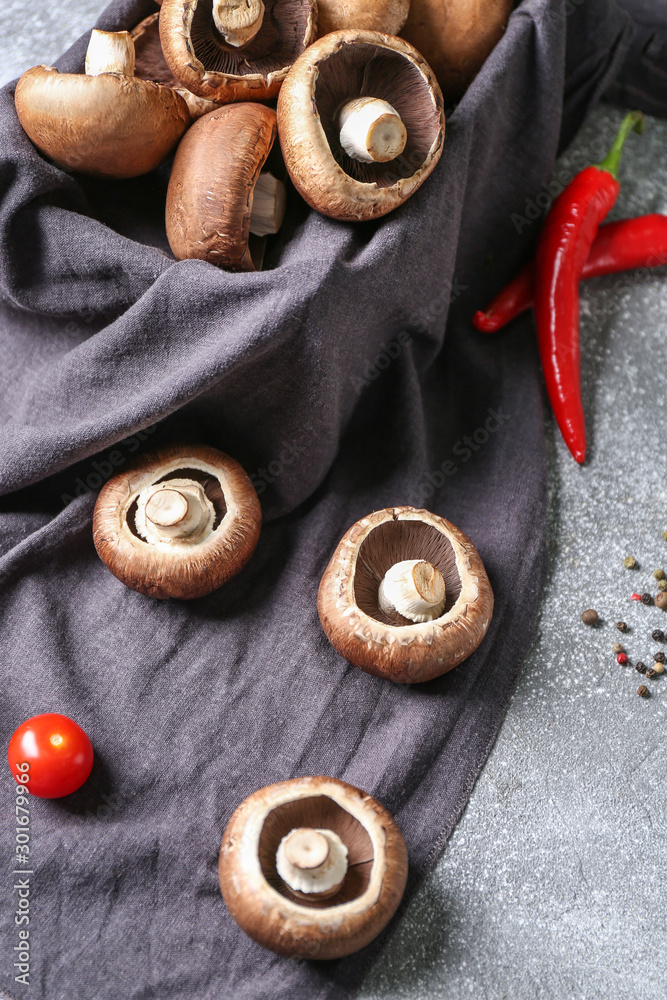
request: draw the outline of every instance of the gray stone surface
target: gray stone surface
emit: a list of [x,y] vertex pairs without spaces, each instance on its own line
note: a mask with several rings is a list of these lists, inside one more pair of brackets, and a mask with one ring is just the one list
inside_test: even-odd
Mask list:
[[[550,467],[550,571],[542,605],[539,640],[526,663],[503,729],[462,819],[431,874],[416,895],[360,993],[363,1000],[610,1000],[663,1000],[667,993],[667,881],[664,839],[667,822],[666,739],[667,673],[649,685],[651,699],[638,698],[639,674],[616,664],[610,645],[622,638],[632,659],[650,661],[657,646],[649,634],[657,626],[667,629],[667,614],[628,600],[632,590],[655,592],[652,570],[667,565],[667,507],[665,425],[667,405],[667,268],[604,278],[586,284],[582,298],[583,379],[589,428],[589,461],[580,469],[569,456],[549,415],[545,421]],[[5,82],[37,62],[48,62],[87,26],[103,5],[95,0],[73,0],[46,10],[24,0],[3,0],[5,30],[0,41],[0,80]],[[622,168],[623,189],[614,218],[667,210],[667,124],[651,120],[644,138],[630,139]],[[621,119],[621,111],[603,108],[593,112],[558,171],[572,170],[575,150],[599,161]],[[593,605],[605,622],[593,630],[579,623],[581,611]],[[635,554],[641,568],[630,572],[621,565],[625,555]],[[613,625],[621,618],[631,629],[623,638]]]

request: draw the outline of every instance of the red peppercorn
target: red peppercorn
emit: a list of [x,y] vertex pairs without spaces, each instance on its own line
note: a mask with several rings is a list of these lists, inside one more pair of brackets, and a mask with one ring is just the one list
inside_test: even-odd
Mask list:
[[617,662],[622,665],[626,664],[628,661],[628,656],[624,653],[619,653],[616,658]]
[[637,601],[641,601],[643,596],[637,593],[633,593],[631,596],[631,600]]

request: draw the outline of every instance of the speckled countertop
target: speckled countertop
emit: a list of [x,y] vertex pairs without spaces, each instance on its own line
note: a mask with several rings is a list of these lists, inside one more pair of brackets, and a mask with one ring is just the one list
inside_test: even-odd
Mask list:
[[[667,442],[667,267],[656,271],[606,277],[585,284],[582,297],[583,380],[589,431],[589,460],[582,469],[569,456],[549,415],[546,422],[550,472],[549,534],[550,568],[541,610],[539,639],[526,663],[502,731],[461,820],[434,869],[416,895],[360,993],[365,1000],[663,1000],[667,994],[667,771],[667,673],[652,682],[616,664],[611,644],[622,639],[632,660],[652,661],[654,627],[667,628],[667,615],[629,600],[632,590],[656,592],[653,569],[667,566]],[[0,41],[0,81],[8,80],[35,63],[49,61],[94,20],[101,0],[73,0],[44,9],[24,0],[3,0],[4,31]],[[644,137],[628,143],[622,167],[623,189],[613,218],[667,210],[667,123],[650,120]],[[600,108],[593,113],[559,168],[568,169],[574,151],[606,149],[621,118],[620,110]],[[581,612],[592,605],[604,621],[594,630],[579,623]],[[640,682],[650,687],[651,698],[644,700],[635,693]],[[623,557],[635,555],[639,569],[624,570]],[[630,625],[624,637],[613,626],[621,618]]]

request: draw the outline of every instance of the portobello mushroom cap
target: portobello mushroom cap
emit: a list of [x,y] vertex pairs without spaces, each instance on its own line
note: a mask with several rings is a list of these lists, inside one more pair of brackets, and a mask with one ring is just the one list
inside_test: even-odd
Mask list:
[[[377,800],[353,786],[333,778],[318,776],[285,781],[262,788],[245,799],[232,815],[223,837],[219,860],[220,889],[230,913],[245,933],[262,945],[284,956],[325,960],[349,955],[367,945],[382,931],[396,911],[404,892],[408,867],[407,851],[401,832],[390,814]],[[278,873],[276,855],[291,833],[305,833],[336,834],[347,851],[347,871],[335,894],[323,898],[320,894],[295,893]]]
[[[278,99],[278,131],[285,164],[298,191],[310,206],[325,215],[343,221],[359,221],[378,218],[398,207],[420,187],[439,161],[443,149],[445,122],[442,96],[436,80],[421,54],[404,40],[381,33],[351,29],[332,33],[319,39],[300,56],[288,74]],[[390,160],[366,162],[349,155],[341,139],[341,113],[360,97],[387,103],[406,133],[405,148]]]
[[[178,147],[169,183],[166,206],[166,231],[171,248],[177,259],[201,259],[230,270],[251,271],[255,269],[249,248],[250,230],[259,235],[277,231],[284,214],[284,187],[270,175],[260,174],[274,142],[276,134],[276,115],[272,108],[249,102],[225,106],[205,116],[193,125]],[[260,206],[254,195],[261,175],[264,182],[268,176],[276,187],[272,203],[270,187]],[[268,223],[263,230],[256,225],[258,206],[266,210],[260,222]]]
[[[401,683],[413,683],[431,680],[450,670],[469,656],[481,644],[493,613],[493,593],[480,556],[470,539],[454,525],[436,514],[410,507],[397,507],[377,511],[359,521],[348,530],[337,547],[321,580],[318,595],[318,608],[321,624],[330,642],[345,659],[366,672]],[[389,570],[405,560],[426,561],[442,576],[445,586],[444,610],[436,606],[437,617],[427,621],[413,621],[396,611],[381,610],[380,588]]]
[[150,597],[191,599],[207,595],[224,584],[244,567],[257,545],[261,527],[261,507],[251,481],[238,462],[216,449],[201,445],[177,445],[141,457],[130,467],[109,480],[101,490],[95,506],[93,521],[93,537],[98,554],[109,570],[128,587]]
[[350,28],[377,31],[390,35],[398,35],[406,21],[410,5],[410,0],[317,0],[318,18],[318,37],[339,30]]
[[86,57],[86,74],[61,74],[54,67],[36,66],[24,73],[17,84],[15,95],[16,110],[21,125],[35,146],[59,166],[87,174],[115,178],[131,178],[151,171],[167,157],[190,123],[187,105],[178,93],[160,84],[139,79],[133,75],[134,53],[128,32],[112,33],[93,31],[89,50],[98,56],[107,45],[110,53],[109,69],[104,64],[104,54],[96,66]]
[[475,77],[488,56],[503,35],[516,0],[412,0],[407,22],[400,34],[423,54],[437,77],[447,102],[458,100]]
[[148,16],[133,28],[131,33],[135,46],[136,59],[135,66],[135,77],[156,82],[174,89],[186,102],[192,119],[195,120],[218,107],[216,103],[202,98],[190,92],[177,81],[165,60],[160,40],[159,29],[159,11]]
[[214,21],[212,0],[163,0],[159,20],[161,41],[165,58],[175,77],[192,93],[220,104],[246,100],[264,100],[275,96],[294,61],[315,38],[317,30],[317,0],[266,0],[262,26],[251,40],[240,46],[229,44],[219,32]]

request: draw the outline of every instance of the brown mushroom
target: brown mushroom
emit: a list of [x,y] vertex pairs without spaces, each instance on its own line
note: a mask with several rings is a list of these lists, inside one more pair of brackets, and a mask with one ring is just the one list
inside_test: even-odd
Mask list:
[[265,947],[285,956],[313,959],[332,959],[348,955],[367,945],[384,929],[399,905],[405,889],[408,865],[405,842],[393,818],[377,800],[355,787],[330,777],[303,777],[267,786],[251,794],[235,811],[224,833],[219,860],[219,877],[222,894],[229,911],[246,934]]
[[[160,14],[160,34],[165,58],[175,77],[191,92],[203,98],[221,103],[244,100],[262,100],[275,96],[295,59],[315,39],[317,27],[317,9],[315,0],[250,0],[240,3],[236,0],[172,0],[164,0]],[[244,27],[245,11],[251,12],[250,20]]]
[[310,206],[325,215],[344,221],[358,221],[380,217],[398,207],[422,185],[441,157],[445,125],[442,96],[434,76],[419,52],[401,39],[368,31],[346,30],[326,35],[309,47],[294,64],[280,92],[277,111],[279,135],[285,163],[295,187]]
[[98,554],[111,572],[128,587],[152,597],[189,599],[205,596],[221,586],[243,568],[256,548],[261,526],[261,509],[252,483],[240,465],[227,455],[211,447],[178,445],[143,457],[132,466],[109,480],[101,490],[96,503],[93,522],[94,541]]
[[458,100],[475,77],[484,62],[503,34],[516,0],[412,0],[407,21],[401,34],[422,53],[435,73],[447,101]]
[[410,0],[317,0],[318,18],[318,38],[337,30],[352,29],[377,31],[390,35],[398,35],[406,21],[410,5]]
[[453,668],[471,654],[482,641],[493,614],[493,593],[481,559],[471,540],[455,526],[436,514],[410,507],[398,507],[374,512],[351,527],[338,545],[321,580],[318,596],[318,609],[322,626],[333,647],[348,661],[369,673],[401,683],[429,681]]
[[118,178],[134,177],[154,169],[166,158],[190,123],[188,108],[181,96],[169,88],[134,77],[134,45],[128,32],[105,32],[93,30],[87,53],[85,74],[62,74],[52,67],[37,66],[24,73],[16,87],[15,102],[19,122],[35,146],[58,165],[88,174]]
[[201,259],[232,270],[255,270],[249,246],[249,235],[264,236],[278,231],[285,215],[285,186],[268,171],[262,170],[276,137],[276,114],[271,108],[253,102],[224,106],[205,116],[193,125],[181,143],[175,157],[168,189],[166,208],[166,229],[169,242],[176,259]]
[[166,62],[161,45],[159,31],[159,11],[143,19],[131,32],[135,47],[135,77],[156,82],[174,89],[184,99],[188,107],[191,118],[195,120],[219,107],[216,103],[199,97],[191,93],[177,81]]

